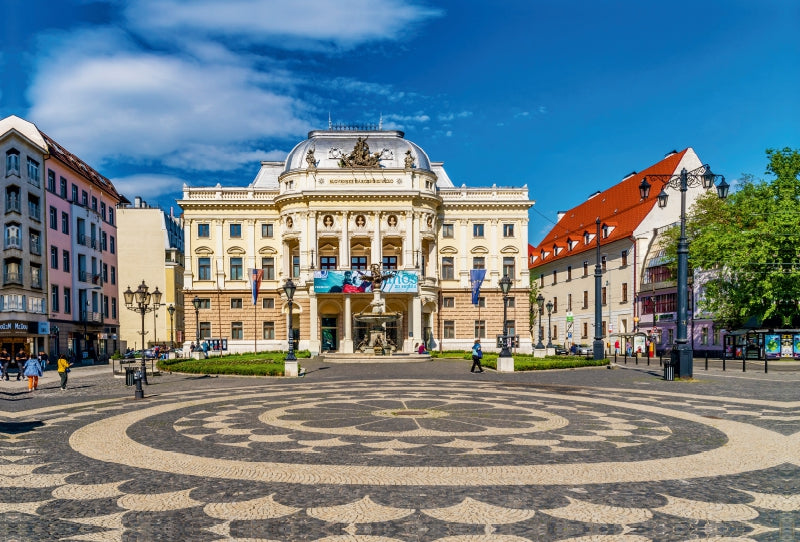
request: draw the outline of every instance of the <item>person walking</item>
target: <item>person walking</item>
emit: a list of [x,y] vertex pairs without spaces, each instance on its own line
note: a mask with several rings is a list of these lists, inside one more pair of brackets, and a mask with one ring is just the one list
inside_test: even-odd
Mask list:
[[28,359],[28,356],[25,351],[21,346],[15,358],[16,365],[18,370],[17,375],[17,381],[21,380],[23,373],[23,369]]
[[42,369],[42,371],[45,371],[47,366],[49,362],[49,358],[46,352],[42,351],[39,351],[39,356],[38,358],[40,362]]
[[28,391],[31,392],[38,389],[39,377],[43,376],[42,367],[40,361],[32,355],[25,363],[24,367],[20,369],[28,379]]
[[477,372],[483,372],[483,369],[481,365],[480,360],[482,357],[482,350],[480,342],[480,339],[476,339],[472,348],[472,357],[473,363],[470,372],[475,372],[476,366],[478,370]]
[[2,368],[2,372],[0,372],[0,379],[9,380],[9,376],[8,372],[11,361],[11,356],[7,350],[8,349],[3,348],[0,352],[0,367]]
[[60,377],[60,384],[61,390],[66,390],[67,383],[68,379],[69,368],[72,364],[66,360],[64,356],[61,356],[57,362],[57,371]]

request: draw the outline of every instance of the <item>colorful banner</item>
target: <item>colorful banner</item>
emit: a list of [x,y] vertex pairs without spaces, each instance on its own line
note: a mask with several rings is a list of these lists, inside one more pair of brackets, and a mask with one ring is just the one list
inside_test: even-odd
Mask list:
[[470,272],[470,279],[472,290],[472,305],[478,305],[479,301],[480,288],[485,277],[486,269],[471,269]]
[[800,334],[794,334],[793,337],[793,357],[796,359],[800,359]]
[[251,269],[251,277],[252,297],[252,301],[253,305],[257,305],[258,294],[263,277],[263,269]]
[[[373,282],[369,272],[356,270],[324,270],[314,272],[314,289],[317,294],[332,293],[371,293],[373,289]],[[397,271],[391,276],[382,281],[381,290],[386,293],[416,293],[418,289],[418,273],[411,271]]]

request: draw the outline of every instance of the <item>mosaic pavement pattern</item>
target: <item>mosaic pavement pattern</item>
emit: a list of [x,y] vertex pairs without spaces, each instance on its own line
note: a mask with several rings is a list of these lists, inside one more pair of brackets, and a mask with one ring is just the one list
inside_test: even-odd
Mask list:
[[725,540],[800,540],[800,403],[707,397],[652,391],[610,390],[471,382],[372,381],[288,386],[247,386],[155,396],[143,401],[106,399],[4,415],[0,444],[3,467],[0,473],[0,539],[8,541],[227,540],[509,542],[540,540],[600,542],[612,541]]

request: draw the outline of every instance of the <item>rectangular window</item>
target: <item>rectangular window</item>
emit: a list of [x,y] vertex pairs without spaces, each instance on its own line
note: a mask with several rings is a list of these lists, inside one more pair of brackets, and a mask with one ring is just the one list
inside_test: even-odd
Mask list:
[[71,288],[64,287],[64,314],[71,314]]
[[367,270],[367,257],[363,256],[351,256],[351,269],[356,270]]
[[232,257],[230,260],[230,280],[243,280],[243,259],[240,257]]
[[59,196],[65,199],[67,198],[67,181],[64,177],[60,177],[59,182]]
[[59,312],[60,294],[58,285],[51,285],[51,308],[52,312]]
[[588,290],[584,290],[583,293],[583,302],[582,309],[587,309],[588,307]]
[[211,280],[211,263],[210,258],[206,257],[198,258],[198,280]]
[[48,169],[48,171],[47,190],[51,192],[51,193],[55,193],[56,188],[55,177],[55,172],[52,170]]
[[454,308],[455,304],[454,303],[454,297],[443,297],[442,300],[442,304],[443,308]]
[[320,268],[324,270],[333,270],[337,269],[337,256],[321,256],[320,259]]
[[455,320],[445,320],[443,323],[443,338],[450,339],[455,338]]
[[712,343],[713,345],[717,345],[719,344],[720,336],[719,329],[715,327],[713,327],[712,338]]
[[110,283],[113,285],[117,284],[116,283],[116,270],[114,266],[111,266],[110,273]]
[[111,298],[111,318],[116,319],[117,315],[117,299],[115,298]]
[[291,274],[292,278],[299,278],[300,274],[300,259],[299,255],[293,255],[292,258],[292,265]]
[[200,298],[199,308],[201,309],[210,310],[211,308],[211,302],[210,298]]
[[275,261],[274,257],[263,257],[262,260],[263,280],[275,280]]
[[558,280],[557,279],[557,270],[554,269],[552,273],[552,283],[553,285],[557,284]]
[[601,263],[602,271],[604,272],[606,271],[607,263],[606,259],[607,260],[605,255],[601,256]]
[[94,211],[98,211],[97,210],[98,201],[96,197],[92,196],[91,201],[91,206]]
[[383,256],[382,261],[383,266],[385,269],[396,270],[397,268],[397,256]]
[[621,253],[621,265],[623,266],[627,266],[628,251],[627,250],[623,250]]
[[58,254],[58,247],[54,246],[50,246],[50,260],[51,269],[58,270],[58,265],[59,261]]
[[211,338],[211,322],[199,322],[199,333],[201,339],[207,339]]
[[508,277],[513,280],[515,280],[515,257],[503,257],[503,275]]
[[78,203],[78,189],[77,185],[73,184],[71,186],[71,199],[70,201],[74,203]]
[[241,224],[235,223],[229,225],[229,229],[230,237],[233,238],[241,238],[242,234]]
[[454,225],[451,223],[446,223],[442,225],[442,237],[445,238],[453,238],[454,236]]
[[272,223],[263,223],[261,226],[261,234],[262,238],[272,238],[274,234],[274,227]]
[[604,285],[601,290],[601,302],[604,307],[607,303],[607,289]]
[[263,339],[271,340],[275,340],[275,326],[274,322],[270,321],[263,321]]
[[114,209],[111,207],[109,207],[108,210],[108,223],[112,225],[114,225]]
[[558,312],[558,299],[559,298],[555,297],[553,299],[553,307],[552,312],[554,313]]
[[515,297],[508,297],[507,300],[507,308],[514,308],[515,306]]
[[71,265],[69,264],[71,263],[70,252],[66,250],[62,250],[62,270],[67,273],[69,273]]
[[62,212],[61,217],[61,227],[62,233],[67,234],[69,234],[70,230],[69,226],[70,222],[68,213],[64,212]]
[[566,295],[568,295],[567,302],[567,311],[572,311],[572,294],[570,293]]
[[473,237],[480,238],[484,237],[484,224],[480,223],[478,224],[473,224]]
[[454,280],[454,257],[442,257],[441,271],[442,275],[442,280]]
[[503,224],[503,236],[507,238],[512,237],[514,237],[514,224]]
[[243,327],[242,322],[231,322],[231,339],[243,339]]
[[567,269],[567,276],[566,280],[569,281],[570,281],[572,277],[571,276],[572,266],[568,266]]
[[486,337],[486,325],[485,320],[474,320],[474,337],[482,339]]
[[472,264],[472,269],[485,269],[485,258],[483,257],[473,257]]
[[230,305],[231,309],[242,309],[243,307],[243,303],[242,298],[232,298],[230,301]]
[[708,327],[705,326],[701,328],[701,335],[700,344],[703,345],[708,345]]
[[554,342],[557,342],[558,340],[558,328],[554,323],[552,333],[552,338]]
[[106,209],[106,204],[103,202],[100,203],[101,209],[101,216],[103,221],[106,221],[107,216]]
[[622,299],[621,298],[621,303],[627,303],[628,301],[628,287],[627,283],[622,283],[621,293]]
[[482,297],[482,296],[478,298],[478,302],[477,306],[483,308],[487,307],[486,306],[485,297]]
[[582,327],[582,338],[584,339],[588,338],[588,324],[587,322],[583,322]]
[[39,167],[39,163],[30,158],[27,159],[28,173],[28,178],[31,183],[38,187],[40,186]]
[[49,208],[49,225],[51,229],[56,230],[58,229],[58,216],[57,209],[51,205]]
[[206,238],[210,237],[210,225],[206,223],[201,223],[197,225],[197,233],[198,237],[202,238]]
[[586,277],[588,276],[588,261],[584,261],[583,264],[583,276]]
[[274,298],[268,297],[264,297],[266,298],[262,298],[262,308],[265,309],[274,309]]
[[[109,252],[112,254],[116,253],[115,252],[115,237],[113,236],[109,236]],[[111,209],[108,210],[111,211]]]
[[539,283],[540,281],[540,287],[544,287],[544,273],[540,274],[540,278]]

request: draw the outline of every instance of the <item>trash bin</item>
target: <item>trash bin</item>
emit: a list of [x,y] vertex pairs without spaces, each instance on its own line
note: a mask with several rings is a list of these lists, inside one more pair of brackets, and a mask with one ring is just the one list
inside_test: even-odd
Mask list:
[[664,363],[664,380],[669,381],[674,381],[675,369],[675,364],[671,360]]
[[131,386],[135,384],[135,373],[136,369],[133,367],[125,367],[125,380],[126,386]]

